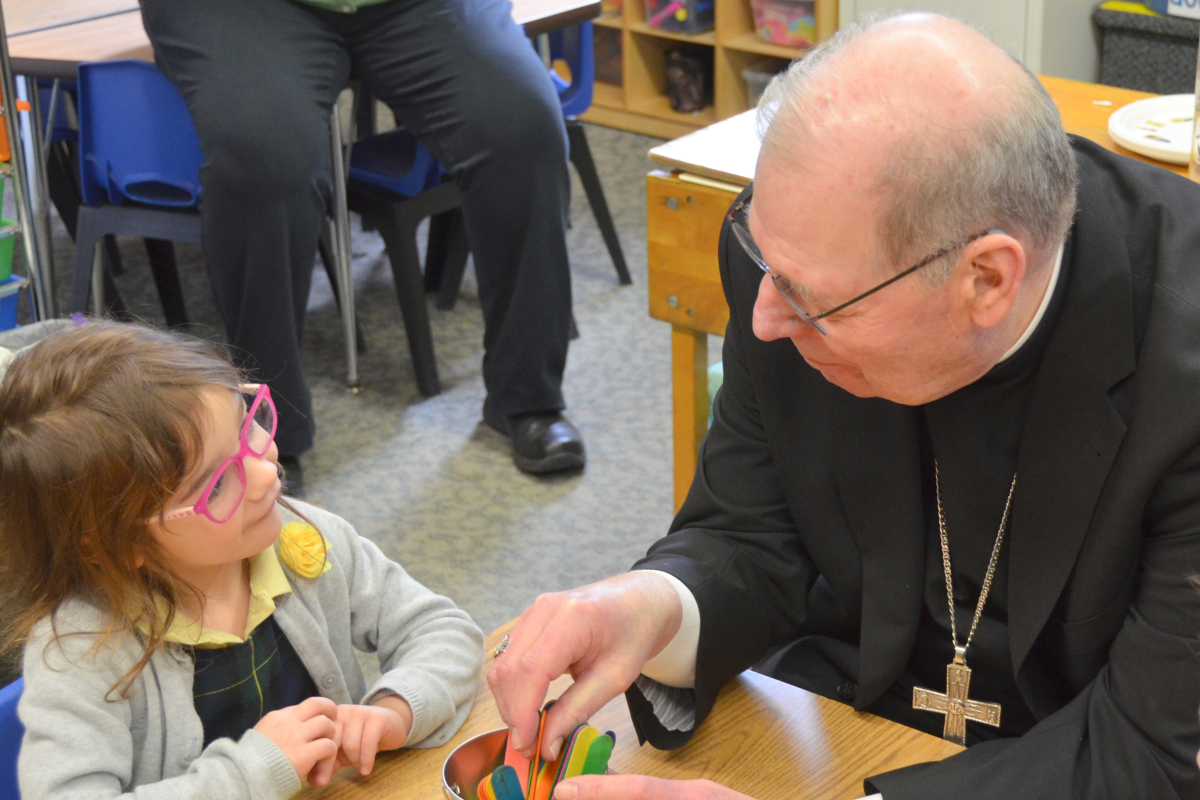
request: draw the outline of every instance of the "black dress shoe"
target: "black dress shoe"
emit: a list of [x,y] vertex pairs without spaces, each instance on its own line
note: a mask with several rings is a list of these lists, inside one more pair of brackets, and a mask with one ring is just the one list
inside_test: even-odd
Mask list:
[[281,478],[284,494],[299,499],[304,499],[306,495],[303,470],[297,456],[280,456],[278,462],[282,473]]
[[514,463],[521,471],[536,475],[582,469],[587,461],[581,433],[560,411],[536,412],[504,417],[493,412],[485,405],[485,420],[489,426],[509,436],[512,442]]

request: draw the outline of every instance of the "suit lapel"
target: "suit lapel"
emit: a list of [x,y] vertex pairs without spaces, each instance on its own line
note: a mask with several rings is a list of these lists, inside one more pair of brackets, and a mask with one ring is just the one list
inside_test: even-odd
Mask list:
[[880,696],[898,677],[908,660],[920,616],[924,568],[924,528],[917,420],[918,410],[881,401],[854,399],[836,404],[839,446],[835,460],[838,485],[845,511],[861,555],[863,589],[859,679],[855,708],[862,708]]
[[[1135,370],[1131,279],[1126,247],[1104,211],[1081,209],[1073,231],[1065,303],[1042,359],[1023,429],[1017,467],[1018,484],[1013,503],[1010,538],[1009,601],[1009,642],[1015,672],[1019,675],[1021,666],[1048,619],[1068,579],[1127,427],[1110,402],[1107,391]],[[1086,173],[1080,189],[1081,196],[1089,190]]]

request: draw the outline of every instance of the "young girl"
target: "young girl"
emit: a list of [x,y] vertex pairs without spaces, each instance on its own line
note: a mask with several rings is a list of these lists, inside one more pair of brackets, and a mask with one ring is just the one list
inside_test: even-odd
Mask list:
[[[136,791],[138,798],[287,798],[307,782],[323,786],[341,765],[370,773],[377,750],[444,744],[461,725],[472,703],[482,659],[482,635],[464,611],[420,585],[341,519],[318,508],[280,498],[273,401],[266,386],[250,386],[204,342],[137,326],[97,323],[53,335],[15,360],[0,387],[0,582],[6,594],[8,643],[24,642],[24,691],[18,710],[26,729],[19,760],[21,798],[108,798]],[[368,689],[353,649],[378,652],[383,676]]]

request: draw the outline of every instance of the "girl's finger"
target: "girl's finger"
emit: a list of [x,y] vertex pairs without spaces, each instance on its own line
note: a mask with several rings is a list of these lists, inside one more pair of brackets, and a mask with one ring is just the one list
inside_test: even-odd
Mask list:
[[[331,738],[312,740],[301,747],[300,752],[304,762],[310,762],[314,764],[314,769],[309,771],[310,776],[320,761],[336,759],[338,750]],[[328,775],[324,777],[326,784],[333,773],[332,768]]]
[[315,696],[307,699],[294,707],[294,712],[300,721],[304,721],[319,715],[327,716],[331,721],[337,719],[337,706],[333,701],[321,696]]
[[356,769],[359,769],[360,761],[360,747],[363,725],[361,717],[356,713],[351,720],[348,720],[343,730],[343,735],[341,743],[341,750],[345,755],[346,761]]
[[371,718],[363,729],[359,749],[360,757],[358,769],[363,776],[369,775],[373,768],[379,744],[385,729],[389,724],[388,719],[378,714],[372,714]]
[[325,786],[329,781],[336,768],[336,755],[331,758],[322,759],[315,764],[308,777],[308,781],[311,785],[318,786]]
[[304,740],[310,742],[320,739],[329,739],[337,747],[338,727],[329,717],[322,715],[316,715],[301,723],[298,729]]

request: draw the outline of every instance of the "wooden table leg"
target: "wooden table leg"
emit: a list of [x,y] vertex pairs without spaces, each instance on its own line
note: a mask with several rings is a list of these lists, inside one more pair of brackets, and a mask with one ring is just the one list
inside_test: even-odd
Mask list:
[[674,499],[677,512],[685,499],[693,478],[701,443],[707,431],[708,419],[708,389],[707,384],[708,352],[707,333],[672,325],[673,434],[674,440]]

